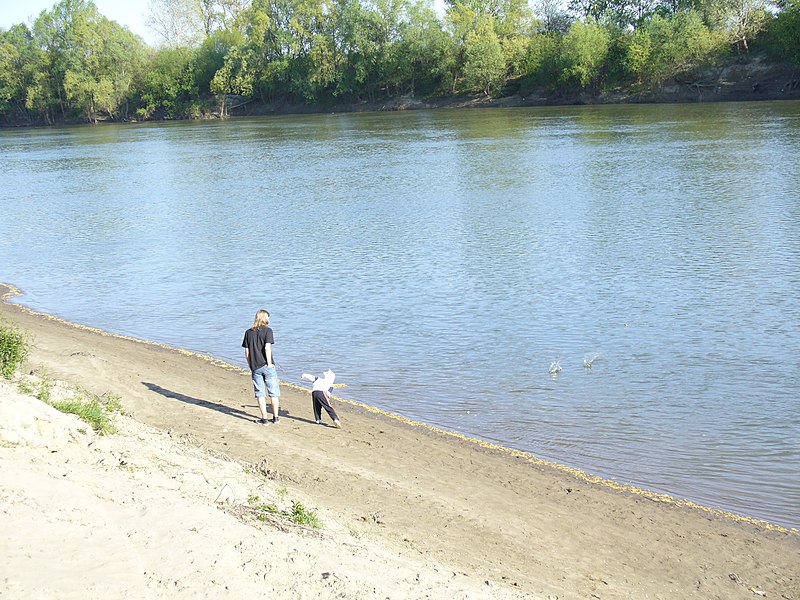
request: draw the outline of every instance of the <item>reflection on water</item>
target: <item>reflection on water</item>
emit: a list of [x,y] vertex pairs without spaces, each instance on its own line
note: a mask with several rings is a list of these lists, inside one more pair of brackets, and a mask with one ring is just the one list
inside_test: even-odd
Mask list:
[[4,167],[0,197],[0,278],[25,289],[24,303],[83,323],[214,354],[240,365],[239,340],[257,308],[265,305],[273,315],[278,360],[288,381],[332,366],[351,398],[641,486],[800,528],[800,364],[794,354],[800,345],[800,207],[795,159],[800,153],[800,103],[764,103],[684,106],[583,107],[305,116],[210,123],[177,123],[0,132],[0,154]]

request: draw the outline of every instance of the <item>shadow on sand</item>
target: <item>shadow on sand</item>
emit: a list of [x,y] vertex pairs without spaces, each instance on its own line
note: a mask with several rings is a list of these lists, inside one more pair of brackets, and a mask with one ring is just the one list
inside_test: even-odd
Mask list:
[[145,382],[141,383],[150,390],[168,398],[179,400],[183,402],[217,411],[243,420],[252,421],[256,418],[254,414],[251,414],[235,408],[221,404],[189,396],[164,388],[153,383]]
[[[244,420],[252,422],[258,418],[258,405],[246,405],[242,408],[254,408],[253,414],[242,410],[221,404],[185,395],[162,387],[156,384],[148,382],[140,382],[150,390],[168,398],[179,400],[186,403],[210,409]],[[284,409],[280,409],[279,413],[281,417],[301,422],[313,424],[315,421],[301,417],[290,415],[288,411]]]

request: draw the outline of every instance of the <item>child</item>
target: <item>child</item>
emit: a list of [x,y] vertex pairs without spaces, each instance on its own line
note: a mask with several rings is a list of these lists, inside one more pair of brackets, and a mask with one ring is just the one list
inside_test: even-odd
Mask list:
[[316,377],[307,373],[301,375],[302,378],[313,382],[312,391],[312,398],[315,421],[318,424],[322,424],[321,415],[321,409],[324,407],[326,411],[333,420],[334,426],[341,429],[341,423],[336,412],[331,404],[329,395],[333,388],[335,377],[335,373],[329,369],[323,373],[323,378]]

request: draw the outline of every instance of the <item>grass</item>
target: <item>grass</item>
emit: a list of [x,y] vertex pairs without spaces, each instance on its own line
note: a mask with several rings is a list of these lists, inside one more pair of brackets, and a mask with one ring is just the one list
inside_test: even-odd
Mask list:
[[14,373],[21,365],[27,357],[29,353],[29,343],[27,337],[17,329],[3,321],[0,321],[0,374],[5,379],[10,380]]
[[303,504],[298,501],[293,501],[292,505],[291,518],[292,521],[297,524],[304,525],[314,528],[322,528],[322,522],[315,511],[306,508]]
[[115,433],[115,428],[106,407],[96,400],[92,400],[85,402],[80,399],[73,398],[68,400],[52,402],[52,406],[62,412],[76,415],[89,424],[97,433],[106,434]]
[[280,511],[274,503],[265,503],[261,501],[260,497],[252,495],[248,497],[248,504],[252,510],[256,512],[256,519],[263,521],[267,521],[270,515],[279,515]]
[[89,424],[95,432],[104,435],[115,433],[116,429],[113,422],[113,414],[120,411],[121,407],[120,397],[112,394],[105,394],[98,396],[82,390],[79,396],[60,401],[52,402],[51,405],[58,410],[65,413],[74,414]]
[[33,392],[34,397],[45,403],[50,403],[52,393],[53,385],[52,381],[48,377],[46,372],[43,370],[38,384],[34,389]]
[[287,518],[295,524],[302,525],[318,529],[322,528],[323,524],[316,512],[306,507],[298,501],[292,501],[292,507],[291,511],[282,511],[273,503],[266,503],[261,500],[259,496],[253,495],[248,496],[248,506],[255,514],[255,518],[260,521],[267,521],[273,516],[280,516]]
[[20,380],[17,384],[18,391],[25,395],[33,396],[35,390],[33,386],[29,381],[25,380]]

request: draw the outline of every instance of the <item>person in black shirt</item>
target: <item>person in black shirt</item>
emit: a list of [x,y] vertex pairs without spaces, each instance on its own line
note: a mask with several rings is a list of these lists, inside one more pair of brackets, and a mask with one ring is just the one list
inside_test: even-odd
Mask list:
[[252,375],[255,397],[258,403],[261,417],[257,422],[263,425],[267,425],[266,396],[269,395],[272,407],[273,423],[279,423],[279,406],[280,388],[277,376],[277,372],[272,350],[274,339],[273,330],[268,326],[270,314],[265,310],[261,308],[256,314],[253,326],[246,331],[243,339],[242,346],[245,350],[245,356]]

